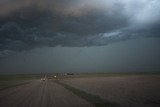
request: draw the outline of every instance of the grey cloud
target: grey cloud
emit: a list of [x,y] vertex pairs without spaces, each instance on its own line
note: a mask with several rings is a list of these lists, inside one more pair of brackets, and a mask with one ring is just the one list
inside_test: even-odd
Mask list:
[[0,58],[4,58],[9,56],[10,55],[14,53],[13,51],[9,50],[3,50],[5,51],[0,51]]
[[[133,0],[129,0],[115,1],[117,0],[110,1],[102,0],[101,2],[98,0],[93,0],[93,2],[88,2],[84,0],[72,0],[69,2],[66,0],[56,0],[52,1],[48,0],[46,1],[30,0],[27,2],[22,3],[14,0],[14,5],[11,6],[11,0],[4,2],[3,0],[4,9],[0,11],[0,51],[2,52],[6,50],[17,51],[34,49],[40,47],[53,47],[58,45],[65,46],[75,47],[88,46],[99,46],[106,45],[110,43],[127,40],[139,37],[160,37],[159,27],[160,29],[160,23],[158,19],[160,17],[159,13],[160,9],[158,5],[160,2],[157,0],[148,1],[150,0],[135,2]],[[7,14],[3,13],[7,12]]]

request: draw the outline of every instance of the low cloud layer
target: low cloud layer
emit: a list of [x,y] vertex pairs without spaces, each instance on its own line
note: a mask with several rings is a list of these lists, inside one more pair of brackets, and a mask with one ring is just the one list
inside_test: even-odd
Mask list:
[[110,43],[127,40],[140,37],[160,37],[160,30],[159,32],[160,24],[160,0],[100,0],[91,0],[93,1],[85,0],[23,0],[1,0],[0,3],[0,56],[4,56],[15,51],[30,50],[35,48],[44,47],[53,47],[59,45],[69,47],[97,46],[106,45]]

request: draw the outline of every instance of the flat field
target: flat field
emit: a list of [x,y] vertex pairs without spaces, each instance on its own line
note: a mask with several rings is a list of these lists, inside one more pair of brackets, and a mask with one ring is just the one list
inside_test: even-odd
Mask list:
[[47,80],[42,81],[40,75],[27,75],[1,76],[0,87],[0,107],[160,107],[160,75],[158,74],[129,74],[86,74],[80,75],[82,74],[67,75],[69,76],[63,75],[58,75],[57,78],[54,78],[55,74],[49,74]]
[[115,76],[111,75],[113,76],[92,76],[86,77],[88,76],[77,78],[71,78],[65,79],[62,81],[66,83],[64,84],[67,84],[80,90],[82,90],[89,93],[100,96],[100,97],[109,101],[112,101],[117,103],[123,107],[160,107],[160,75],[127,75]]

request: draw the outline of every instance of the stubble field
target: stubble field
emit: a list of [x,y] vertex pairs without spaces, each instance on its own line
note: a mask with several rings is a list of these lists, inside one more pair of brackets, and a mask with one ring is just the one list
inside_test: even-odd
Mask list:
[[160,105],[160,75],[132,75],[128,76],[120,76],[100,77],[86,77],[67,79],[63,80],[63,82],[80,90],[82,90],[89,93],[100,96],[101,98],[118,103],[120,106],[125,107],[159,107]]
[[28,76],[28,77],[23,75],[22,78],[9,78],[14,76],[12,76],[1,78],[0,85],[0,107],[160,107],[160,74],[138,75],[127,75],[122,75],[116,74],[112,75],[108,74],[102,75],[101,74],[77,75],[77,74],[65,76],[61,75],[54,78],[55,74],[51,74],[53,75],[48,75],[48,79],[43,82],[38,74],[35,78]]

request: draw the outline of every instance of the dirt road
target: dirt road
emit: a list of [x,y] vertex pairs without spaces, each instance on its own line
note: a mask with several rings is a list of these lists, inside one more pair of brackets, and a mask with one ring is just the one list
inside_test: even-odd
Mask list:
[[92,105],[83,99],[80,98],[67,90],[61,86],[51,81],[44,81],[36,80],[26,84],[10,88],[3,90],[0,91],[0,107],[93,107],[93,105]]

